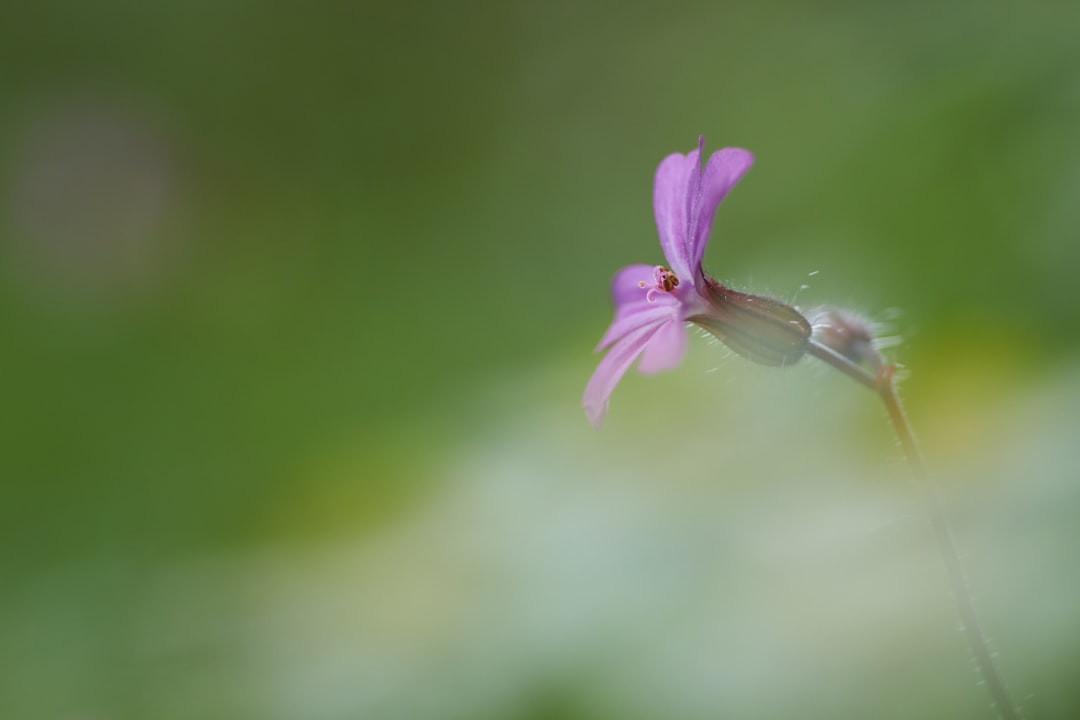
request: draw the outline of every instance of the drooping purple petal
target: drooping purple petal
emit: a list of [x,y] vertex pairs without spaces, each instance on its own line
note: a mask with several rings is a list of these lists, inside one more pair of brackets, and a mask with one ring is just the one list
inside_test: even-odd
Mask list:
[[654,302],[648,302],[648,291],[638,284],[643,281],[652,281],[653,267],[645,265],[632,265],[619,270],[612,281],[612,293],[615,310],[614,319],[596,349],[602,350],[616,340],[643,325],[677,316],[680,312],[678,300],[672,295],[661,294],[654,296]]
[[670,268],[680,279],[692,277],[688,242],[689,212],[687,190],[688,176],[691,169],[696,174],[697,152],[687,155],[673,154],[666,157],[657,168],[654,181],[654,212],[660,243]]
[[739,148],[725,148],[713,153],[700,177],[700,186],[689,214],[690,226],[688,236],[688,261],[695,270],[700,267],[717,207],[721,201],[753,163],[752,153]]
[[665,324],[659,329],[645,348],[637,370],[643,374],[650,374],[661,371],[672,369],[679,365],[685,354],[687,332],[683,322],[676,318]]
[[602,350],[616,341],[641,327],[678,318],[678,306],[672,303],[658,304],[656,306],[621,317],[617,317],[611,324],[595,351]]
[[635,329],[617,342],[602,360],[591,377],[584,392],[583,403],[587,417],[594,427],[599,428],[607,409],[610,396],[619,381],[634,361],[642,352],[665,322],[661,320]]

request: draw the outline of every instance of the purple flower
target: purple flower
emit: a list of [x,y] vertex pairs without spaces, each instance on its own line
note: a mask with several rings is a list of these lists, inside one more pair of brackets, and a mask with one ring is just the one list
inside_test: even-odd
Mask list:
[[658,167],[654,183],[654,212],[661,246],[668,266],[630,265],[618,271],[612,283],[615,317],[596,350],[610,348],[591,378],[584,392],[583,403],[587,417],[594,426],[599,427],[607,409],[610,396],[620,379],[640,355],[639,371],[648,374],[676,367],[684,356],[686,344],[686,321],[705,316],[716,316],[716,288],[722,287],[702,272],[701,264],[716,208],[722,199],[753,163],[753,157],[748,151],[736,148],[721,149],[712,155],[702,170],[700,162],[705,140],[701,138],[697,149],[687,154],[673,154],[665,158]]

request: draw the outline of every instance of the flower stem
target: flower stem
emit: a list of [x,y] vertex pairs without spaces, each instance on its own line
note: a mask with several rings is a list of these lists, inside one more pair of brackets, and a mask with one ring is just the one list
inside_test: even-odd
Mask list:
[[971,592],[964,574],[946,516],[928,474],[923,456],[896,390],[893,365],[887,364],[875,351],[868,361],[875,369],[873,373],[832,349],[811,340],[808,352],[843,372],[862,384],[876,391],[885,405],[894,429],[906,456],[925,506],[939,554],[945,566],[947,578],[960,616],[962,628],[977,667],[993,698],[1000,717],[1006,720],[1020,720],[1021,715],[1014,704],[997,667],[976,614]]
[[812,339],[808,341],[807,352],[829,364],[870,389],[877,391],[878,387],[878,381],[875,375],[845,356],[830,348]]

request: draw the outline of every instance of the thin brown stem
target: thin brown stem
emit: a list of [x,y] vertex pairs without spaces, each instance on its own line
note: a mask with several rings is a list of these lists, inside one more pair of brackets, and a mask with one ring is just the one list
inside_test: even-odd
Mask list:
[[928,514],[935,539],[961,620],[962,628],[978,669],[996,703],[996,709],[1004,720],[1018,720],[1021,716],[1007,689],[990,650],[976,613],[972,597],[941,502],[930,480],[923,457],[896,390],[892,366],[885,366],[878,374],[878,392],[887,409],[895,431],[910,465]]
[[872,390],[878,391],[878,381],[875,375],[843,355],[830,348],[812,339],[808,341],[807,352],[846,374],[853,379]]
[[993,698],[998,712],[1003,720],[1020,720],[1021,716],[1004,683],[977,617],[972,597],[941,502],[930,480],[923,456],[896,390],[893,365],[889,365],[874,351],[873,356],[865,359],[876,368],[876,374],[829,348],[812,340],[807,352],[838,369],[862,384],[876,391],[885,405],[893,426],[910,466],[930,520],[932,531],[960,617],[963,631],[977,667]]

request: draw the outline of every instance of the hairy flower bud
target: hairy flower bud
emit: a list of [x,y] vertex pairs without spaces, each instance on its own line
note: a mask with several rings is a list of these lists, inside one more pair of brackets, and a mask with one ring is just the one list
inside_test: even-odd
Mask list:
[[739,292],[726,287],[706,276],[703,295],[708,302],[708,312],[687,319],[708,331],[733,351],[753,361],[770,366],[784,366],[796,363],[807,350],[812,328],[806,318],[794,308],[772,298]]
[[837,308],[822,308],[813,315],[813,340],[856,363],[865,363],[877,370],[881,364],[881,357],[874,345],[876,333],[875,329],[870,321],[855,313]]

